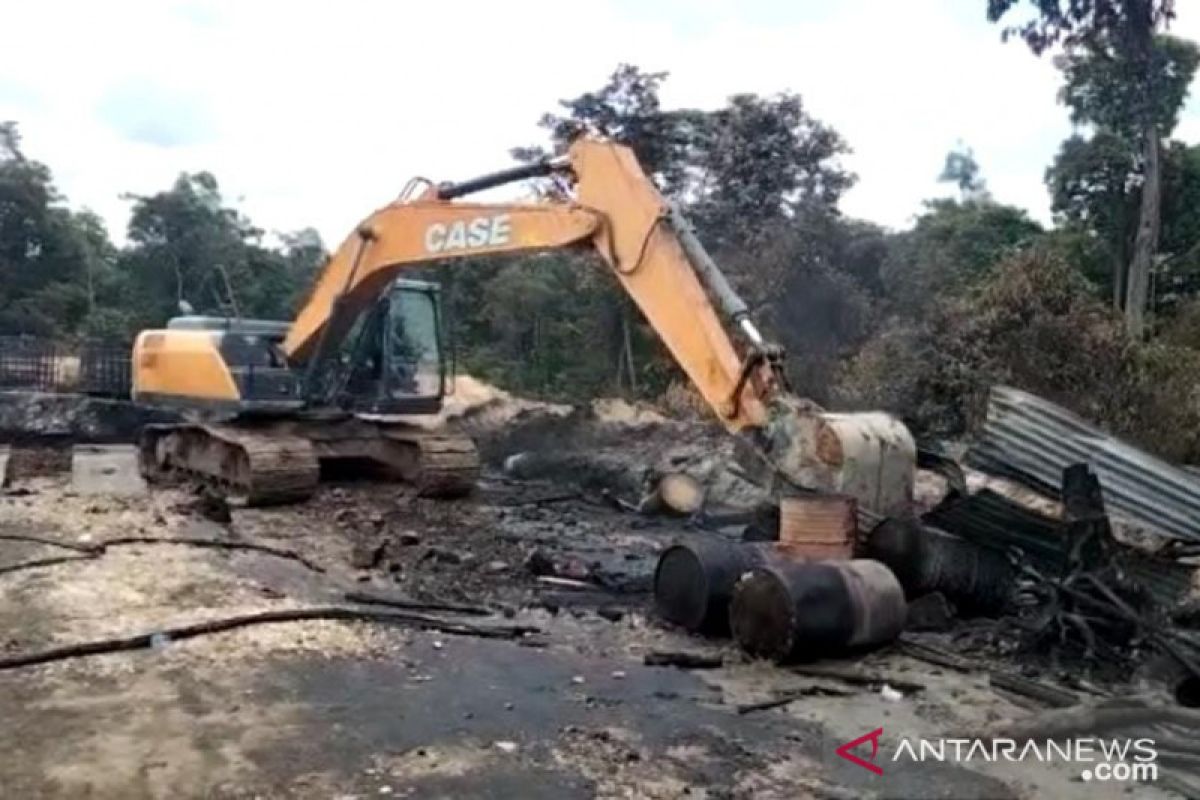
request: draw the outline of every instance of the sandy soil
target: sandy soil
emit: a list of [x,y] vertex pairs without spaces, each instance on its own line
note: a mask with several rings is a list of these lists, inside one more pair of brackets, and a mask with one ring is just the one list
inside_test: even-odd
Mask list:
[[[948,734],[1027,713],[990,689],[984,676],[945,671],[886,650],[866,657],[863,666],[926,685],[925,690],[891,702],[865,687],[846,697],[814,697],[774,710],[739,716],[734,706],[821,681],[741,658],[727,643],[698,640],[654,620],[646,591],[658,551],[686,529],[683,522],[622,514],[584,494],[565,497],[560,485],[515,481],[491,472],[474,497],[453,504],[416,498],[401,487],[355,484],[324,488],[311,502],[290,508],[237,510],[228,527],[199,518],[187,490],[161,488],[131,499],[80,496],[62,476],[25,481],[26,496],[0,496],[0,534],[35,535],[76,545],[129,534],[248,541],[295,549],[325,568],[323,573],[268,554],[150,544],[113,548],[101,557],[0,573],[0,655],[163,628],[233,614],[340,602],[348,589],[485,605],[494,612],[479,624],[530,624],[543,631],[522,641],[492,641],[369,623],[315,622],[272,624],[124,653],[80,658],[0,672],[0,784],[11,797],[113,798],[590,797],[621,798],[1041,798],[1167,797],[1152,788],[1082,783],[1070,766],[891,764],[887,742],[880,756],[886,774],[874,775],[835,756],[836,746],[880,725],[889,737]],[[642,666],[642,654],[655,649],[711,650],[728,656],[727,667],[696,673]],[[524,565],[537,552],[562,572],[598,584],[592,591],[574,592],[540,582]],[[41,544],[0,540],[0,568],[73,552]]]

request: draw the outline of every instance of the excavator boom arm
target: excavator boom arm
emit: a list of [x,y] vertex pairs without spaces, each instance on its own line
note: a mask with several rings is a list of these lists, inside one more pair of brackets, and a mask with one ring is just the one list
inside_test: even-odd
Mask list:
[[291,362],[302,363],[314,356],[323,340],[339,338],[362,310],[374,303],[403,269],[440,260],[567,247],[591,239],[602,222],[589,210],[569,205],[491,205],[452,203],[434,199],[424,199],[413,202],[388,205],[371,215],[331,255],[284,340],[283,348]]
[[453,202],[447,199],[536,172],[523,167],[466,184],[438,187],[419,200],[388,205],[368,218],[332,255],[283,343],[284,350],[294,364],[321,355],[326,339],[338,340],[362,310],[374,302],[405,267],[458,258],[543,250],[588,243],[599,253],[694,385],[728,428],[735,431],[765,423],[765,401],[774,389],[774,376],[766,363],[741,357],[708,294],[714,293],[724,310],[749,332],[751,349],[762,344],[738,303],[711,263],[696,265],[685,250],[700,247],[624,145],[584,139],[571,147],[566,162],[554,167],[571,173],[575,186],[575,202],[488,205]]
[[[596,248],[695,387],[731,431],[762,426],[766,420],[766,404],[778,389],[776,376],[766,362],[753,360],[764,344],[751,325],[746,356],[739,355],[727,327],[709,296],[714,296],[735,324],[746,322],[745,309],[695,240],[679,212],[668,204],[641,168],[630,148],[582,138],[573,145],[569,153],[578,203],[599,213],[609,224],[596,233]],[[689,258],[689,249],[699,257]]]
[[[431,186],[416,200],[402,199],[374,213],[332,254],[282,344],[288,364],[278,369],[286,403],[321,404],[324,361],[334,356],[354,322],[375,303],[406,267],[470,257],[582,246],[597,252],[720,420],[755,457],[747,462],[773,483],[850,494],[874,514],[910,514],[915,458],[912,437],[897,419],[882,413],[831,414],[789,393],[783,376],[781,351],[763,341],[746,308],[709,257],[680,212],[659,193],[628,147],[581,137],[563,159],[518,167],[458,184]],[[236,403],[256,373],[253,362],[231,369],[221,344],[226,336],[207,329],[144,332],[135,348],[140,386],[174,396]],[[464,196],[511,181],[554,173],[570,182],[572,199],[520,204],[476,204],[459,201]],[[182,431],[171,429],[169,437],[189,454],[225,451],[233,460],[180,460],[199,470],[278,451],[278,442],[263,440],[258,451],[248,446],[240,429],[229,443],[210,431],[204,447],[190,449]],[[301,457],[290,450],[287,459],[270,461],[271,469],[249,469],[251,491],[261,478],[277,494],[276,467]],[[154,463],[171,461],[173,449],[154,445]],[[305,370],[299,398],[291,392],[299,369]],[[344,450],[351,441],[367,441],[353,434],[337,441]],[[272,387],[259,370],[257,388],[264,392]],[[230,333],[231,346],[248,338],[245,334]],[[405,446],[431,447],[410,438]]]

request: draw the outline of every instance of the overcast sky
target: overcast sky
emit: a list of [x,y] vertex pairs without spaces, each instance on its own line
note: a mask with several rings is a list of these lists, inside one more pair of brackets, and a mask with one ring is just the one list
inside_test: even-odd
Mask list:
[[[0,118],[19,121],[28,154],[49,164],[70,203],[100,212],[115,237],[123,237],[129,211],[122,195],[165,189],[180,171],[206,169],[216,173],[226,194],[260,226],[278,232],[314,225],[332,246],[369,212],[394,197],[411,175],[454,180],[509,165],[508,147],[541,141],[535,120],[558,100],[598,86],[620,61],[672,73],[662,95],[668,105],[716,107],[731,93],[798,91],[813,114],[838,129],[854,150],[845,161],[860,179],[842,203],[845,212],[895,227],[907,226],[925,198],[949,192],[935,181],[946,152],[960,140],[973,148],[995,197],[1049,218],[1042,175],[1059,142],[1071,131],[1063,108],[1056,105],[1057,73],[1017,43],[1001,44],[998,30],[985,22],[985,0],[631,0],[464,2],[209,0],[116,0],[67,2],[3,0],[4,45],[0,50]],[[1182,4],[1174,33],[1200,39],[1200,10]],[[1200,100],[1191,100],[1177,136],[1200,141]]]

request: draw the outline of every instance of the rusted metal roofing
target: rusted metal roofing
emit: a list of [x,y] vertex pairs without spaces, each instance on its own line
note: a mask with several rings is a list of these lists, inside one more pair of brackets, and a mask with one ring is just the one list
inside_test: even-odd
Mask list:
[[1035,395],[1009,387],[994,387],[990,393],[987,420],[978,442],[967,452],[966,463],[986,472],[1006,476],[1054,497],[1059,495],[1063,469],[1073,463],[1087,463],[1100,479],[1106,507],[1169,537],[1200,542],[1200,476],[1175,466],[1108,435],[1071,412]]

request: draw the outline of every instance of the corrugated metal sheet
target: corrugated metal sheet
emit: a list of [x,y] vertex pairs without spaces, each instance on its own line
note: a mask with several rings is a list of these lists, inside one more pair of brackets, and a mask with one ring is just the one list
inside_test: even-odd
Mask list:
[[[1000,549],[1019,548],[1027,557],[1031,565],[1045,573],[1058,573],[1065,565],[1066,555],[1063,551],[1062,527],[1060,522],[1030,509],[996,492],[986,489],[972,495],[944,504],[924,515],[923,522],[957,535],[978,545]],[[1163,559],[1147,557],[1126,550],[1119,555],[1120,563],[1127,575],[1146,589],[1162,604],[1172,607],[1189,592],[1194,567]]]
[[987,420],[980,439],[967,453],[966,463],[984,471],[1009,477],[1057,498],[1064,468],[1075,463],[1087,463],[1100,479],[1106,507],[1173,538],[1200,542],[1200,477],[1107,435],[1075,414],[1040,397],[1009,387],[994,387],[990,394]]
[[1028,557],[1032,565],[1039,570],[1057,572],[1066,564],[1062,544],[1062,528],[1058,521],[1038,513],[992,490],[984,489],[974,494],[939,506],[921,517],[926,523],[959,536],[981,546],[1002,550],[1018,546]]

